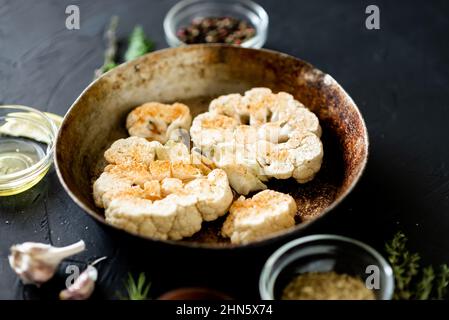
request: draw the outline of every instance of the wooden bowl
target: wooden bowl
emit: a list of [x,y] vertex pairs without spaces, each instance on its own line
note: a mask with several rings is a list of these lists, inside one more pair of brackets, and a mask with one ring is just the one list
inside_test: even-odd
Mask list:
[[212,289],[207,288],[191,287],[184,288],[180,288],[172,290],[161,295],[157,300],[194,300],[211,301],[228,300],[232,300],[232,298],[226,294]]
[[[368,136],[364,121],[355,103],[339,84],[330,76],[316,69],[306,62],[278,52],[220,45],[195,45],[157,51],[117,67],[88,86],[72,106],[65,117],[57,139],[55,159],[57,173],[66,191],[81,208],[100,222],[106,224],[103,209],[95,207],[92,195],[92,183],[101,172],[105,164],[103,154],[113,141],[127,136],[125,121],[128,112],[140,104],[150,101],[155,101],[171,103],[176,101],[186,103],[194,116],[207,110],[210,100],[220,95],[245,91],[254,87],[268,87],[275,91],[285,91],[292,94],[319,117],[323,132],[324,158],[322,168],[314,180],[306,184],[299,184],[292,180],[270,181],[269,188],[291,194],[298,204],[297,225],[293,228],[256,243],[262,244],[271,239],[278,239],[293,233],[299,233],[319,218],[323,217],[347,196],[359,179],[366,165],[368,152]],[[175,245],[212,248],[237,247],[219,235],[223,219],[203,224],[202,230],[192,237],[181,241],[171,241],[151,240]]]

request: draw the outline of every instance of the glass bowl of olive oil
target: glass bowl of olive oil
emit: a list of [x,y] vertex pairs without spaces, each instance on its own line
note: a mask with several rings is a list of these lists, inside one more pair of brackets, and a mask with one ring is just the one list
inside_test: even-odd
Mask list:
[[30,107],[14,105],[8,105],[6,106],[0,106],[0,196],[8,196],[20,193],[29,189],[38,183],[47,173],[52,163],[56,136],[58,129],[55,123],[43,113]]

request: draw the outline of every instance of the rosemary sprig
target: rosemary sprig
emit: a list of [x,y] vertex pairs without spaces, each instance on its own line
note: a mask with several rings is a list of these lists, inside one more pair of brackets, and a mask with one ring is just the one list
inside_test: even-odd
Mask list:
[[151,284],[149,281],[147,285],[146,276],[143,272],[138,275],[137,283],[134,279],[131,273],[128,273],[128,278],[126,284],[126,290],[128,295],[127,300],[145,300],[149,299],[149,290],[151,286]]
[[[105,33],[105,38],[107,43],[107,47],[104,54],[104,63],[99,69],[95,70],[94,80],[104,73],[116,67],[118,64],[116,60],[118,46],[116,32],[119,20],[117,16],[112,16],[109,26]],[[154,46],[153,42],[147,38],[142,27],[137,25],[133,30],[129,38],[128,48],[125,54],[125,61],[129,61],[141,56],[153,50]]]
[[119,18],[116,16],[111,17],[109,26],[105,33],[105,38],[107,43],[107,47],[104,54],[104,63],[99,69],[95,70],[95,78],[97,78],[106,72],[112,69],[118,65],[115,61],[117,53],[117,46],[118,48],[117,42],[116,31],[118,26]]

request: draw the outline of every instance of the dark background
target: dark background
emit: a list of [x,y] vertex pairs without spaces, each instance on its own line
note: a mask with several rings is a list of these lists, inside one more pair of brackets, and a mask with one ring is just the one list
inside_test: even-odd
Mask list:
[[[370,155],[366,172],[353,193],[333,212],[308,232],[341,234],[359,239],[382,251],[385,243],[398,230],[404,231],[410,240],[410,247],[422,254],[424,264],[449,263],[449,151],[447,139],[449,132],[449,1],[280,1],[258,0],[270,15],[269,37],[265,47],[285,52],[306,60],[333,76],[349,93],[358,105],[367,122],[370,138]],[[53,170],[43,182],[28,192],[14,197],[0,198],[0,299],[54,299],[63,285],[64,264],[59,276],[39,290],[31,286],[23,287],[8,265],[7,256],[11,244],[34,240],[63,246],[84,238],[88,250],[65,263],[76,263],[81,266],[105,254],[109,258],[99,266],[100,275],[95,296],[99,298],[116,298],[127,272],[145,272],[152,281],[152,293],[154,297],[169,289],[187,285],[206,286],[222,290],[237,298],[258,298],[257,280],[264,261],[280,244],[249,251],[222,252],[206,255],[202,252],[152,247],[143,241],[133,239],[100,226],[74,204],[63,190]],[[162,26],[164,15],[176,1],[134,0],[122,1],[0,0],[0,104],[23,104],[62,115],[92,79],[94,69],[102,64],[104,46],[103,33],[111,15],[120,15],[119,37],[124,40],[135,24],[141,24],[158,49],[166,47]],[[81,30],[68,31],[65,27],[65,7],[70,4],[78,4],[81,11]],[[379,5],[381,13],[381,30],[365,29],[365,9],[368,4]]]

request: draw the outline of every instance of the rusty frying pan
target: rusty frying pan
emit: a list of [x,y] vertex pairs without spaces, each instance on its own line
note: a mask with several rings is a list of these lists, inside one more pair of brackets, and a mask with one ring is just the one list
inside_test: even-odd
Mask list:
[[[88,86],[70,108],[60,129],[56,145],[55,163],[59,179],[70,196],[82,209],[100,222],[106,224],[103,210],[94,205],[92,194],[92,184],[105,166],[103,154],[114,140],[128,136],[124,125],[127,113],[140,104],[151,101],[172,103],[176,101],[184,103],[190,107],[193,116],[206,111],[210,100],[220,95],[245,91],[253,87],[268,87],[275,91],[287,91],[318,115],[323,130],[324,160],[321,170],[313,181],[303,185],[287,180],[270,181],[268,188],[292,194],[298,204],[297,223],[295,228],[272,236],[271,240],[303,231],[314,221],[324,216],[345,198],[359,180],[367,161],[368,149],[368,137],[364,121],[355,103],[338,83],[330,76],[316,69],[308,63],[282,53],[220,45],[196,45],[158,51],[117,67]],[[236,247],[220,236],[219,232],[223,219],[203,224],[203,229],[191,238],[178,241],[148,240],[181,246],[215,248],[229,248]],[[255,243],[259,245],[271,239],[267,239]]]

